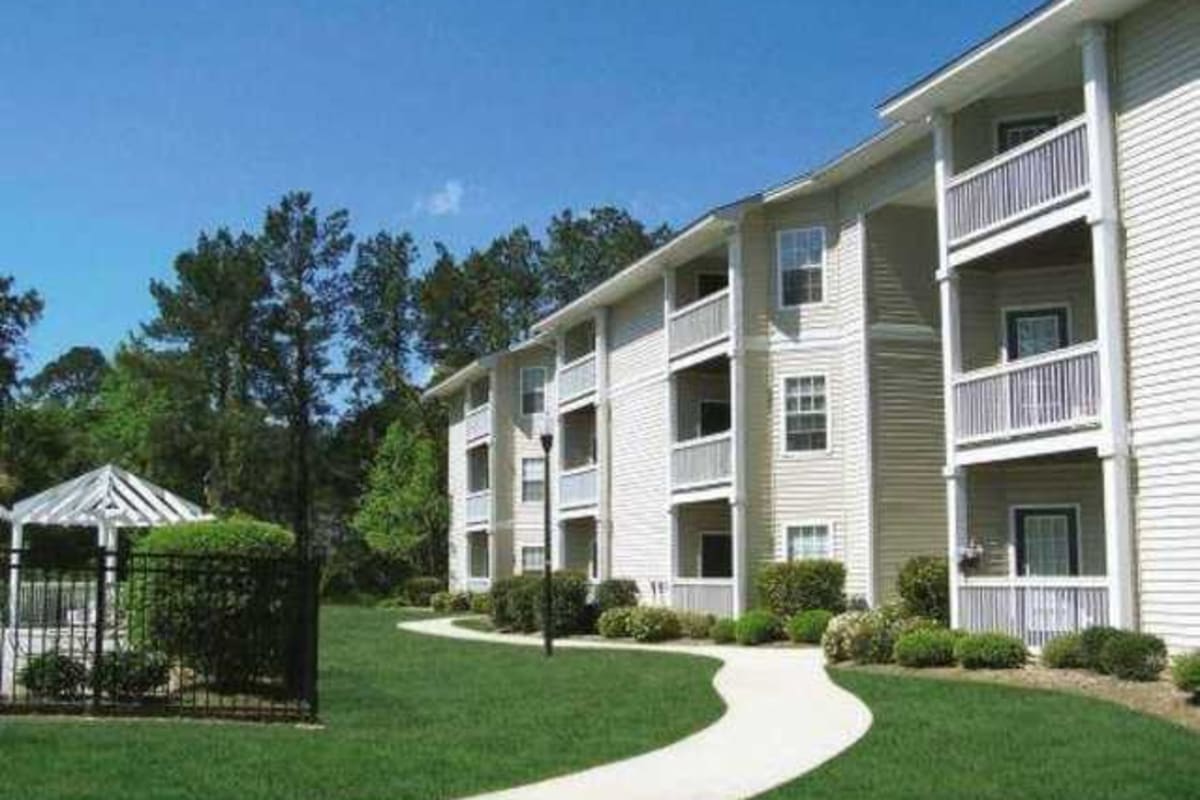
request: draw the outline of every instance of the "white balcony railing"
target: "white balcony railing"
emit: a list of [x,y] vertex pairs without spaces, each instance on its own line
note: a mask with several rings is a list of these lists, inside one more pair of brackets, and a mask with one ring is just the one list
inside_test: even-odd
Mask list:
[[468,494],[466,498],[466,524],[477,524],[489,522],[490,502],[490,490],[484,490]]
[[465,418],[466,441],[469,443],[491,435],[491,423],[490,404],[486,404],[467,411]]
[[676,609],[683,611],[711,614],[719,618],[728,618],[733,616],[733,599],[734,587],[732,579],[690,578],[675,578],[672,583],[671,592],[671,605]]
[[959,444],[971,444],[991,439],[1040,433],[1058,429],[1096,424],[1099,419],[1099,362],[1096,342],[1090,342],[1005,364],[965,373],[957,377],[954,384],[956,439]]
[[585,466],[564,471],[560,476],[559,503],[561,508],[570,508],[590,505],[594,505],[598,498],[598,468],[594,463]]
[[731,475],[732,459],[732,439],[730,431],[677,443],[673,447],[672,458],[672,485],[677,488],[728,480]]
[[1078,631],[1091,626],[1108,624],[1108,585],[1106,577],[1071,577],[1019,578],[964,578],[959,588],[959,627],[977,632],[994,631],[1020,637],[1031,647],[1042,647],[1048,640],[1064,633]]
[[670,355],[674,357],[696,349],[701,346],[717,341],[729,335],[730,327],[730,293],[728,288],[701,298],[701,299],[673,312],[670,319]]
[[596,360],[595,353],[591,353],[563,366],[559,374],[559,396],[561,404],[568,402],[595,390],[596,386]]
[[471,577],[466,580],[466,588],[469,593],[485,593],[489,591],[491,586],[491,582],[489,578]]
[[1082,116],[1055,128],[995,158],[953,177],[947,182],[946,199],[950,245],[957,245],[1011,224],[1086,193],[1089,187],[1086,122]]

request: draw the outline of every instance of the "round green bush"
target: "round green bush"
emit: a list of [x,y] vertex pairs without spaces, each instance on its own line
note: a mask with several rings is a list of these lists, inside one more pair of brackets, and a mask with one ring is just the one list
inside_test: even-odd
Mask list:
[[1165,644],[1160,638],[1149,634],[1121,631],[1116,635],[1110,636],[1100,652],[1099,663],[1103,672],[1122,680],[1137,681],[1151,681],[1156,680],[1167,664],[1167,652]]
[[862,619],[868,612],[855,610],[845,612],[832,618],[826,628],[821,640],[821,644],[827,660],[831,663],[836,663],[850,660],[850,643]]
[[476,593],[470,595],[470,599],[469,606],[472,613],[483,615],[490,615],[492,607],[491,604],[491,596],[486,593]]
[[630,636],[635,640],[641,642],[658,642],[680,638],[682,633],[679,620],[675,612],[668,608],[648,606],[642,606],[634,609],[629,618],[628,626]]
[[693,612],[676,612],[680,622],[682,635],[686,638],[700,640],[709,638],[711,629],[716,620],[713,615]]
[[715,621],[710,630],[710,636],[714,643],[721,644],[729,644],[736,641],[736,624],[735,620],[728,618],[723,618]]
[[154,652],[132,650],[104,653],[94,668],[92,676],[105,696],[116,701],[129,701],[142,699],[165,685],[170,678],[170,662],[164,654]]
[[[589,632],[593,623],[588,606],[589,582],[584,574],[572,571],[560,571],[552,574],[551,578],[552,616],[552,630],[555,635],[562,636]],[[540,595],[535,609],[537,629],[543,629],[543,602]],[[536,580],[540,591],[542,580],[539,576]]]
[[19,680],[34,697],[40,700],[71,701],[81,698],[88,676],[88,670],[82,662],[62,654],[51,652],[31,657],[19,673]]
[[444,613],[450,610],[452,594],[447,591],[439,591],[432,594],[429,599],[429,607],[435,612]]
[[770,611],[763,609],[757,609],[746,612],[736,623],[736,639],[739,644],[746,646],[754,646],[776,640],[781,636],[782,626],[778,617]]
[[852,611],[841,614],[831,620],[821,641],[827,659],[832,662],[851,660],[861,664],[878,663],[889,663],[892,659],[895,641],[897,637],[906,632],[931,625],[930,621],[905,617],[902,607],[890,605],[867,611]]
[[809,559],[797,561],[772,563],[761,569],[756,578],[756,589],[764,607],[781,618],[787,618],[805,610],[820,609],[838,612],[844,610],[846,601],[844,592],[846,572],[842,562],[824,559]]
[[1015,637],[998,633],[978,633],[964,635],[958,639],[954,649],[954,657],[965,669],[1014,669],[1023,667],[1028,659],[1028,651],[1023,641]]
[[1083,651],[1081,633],[1069,633],[1052,638],[1042,647],[1041,658],[1041,663],[1051,669],[1078,669],[1086,667]]
[[404,594],[410,605],[418,607],[430,607],[433,596],[437,593],[444,591],[445,583],[441,578],[430,576],[416,576],[404,581]]
[[629,622],[635,607],[629,606],[611,608],[601,613],[597,622],[597,631],[602,637],[611,639],[620,638],[626,638],[630,636]]
[[949,624],[949,576],[947,560],[943,557],[920,556],[911,559],[904,564],[898,576],[898,591],[908,614],[934,620],[944,626]]
[[638,606],[639,589],[635,580],[614,578],[602,581],[597,585],[595,593],[595,603],[600,613],[613,608]]
[[537,630],[538,613],[536,608],[542,601],[542,577],[530,575],[517,575],[493,581],[490,589],[493,627],[499,631],[532,632]]
[[788,620],[786,630],[788,638],[795,643],[801,643],[816,644],[820,642],[825,631],[834,616],[832,612],[822,609],[815,609],[801,612]]
[[1084,668],[1103,673],[1103,668],[1100,662],[1100,654],[1104,647],[1111,638],[1120,635],[1121,631],[1116,628],[1104,626],[1093,626],[1083,630],[1080,635],[1080,657]]
[[1171,666],[1171,677],[1174,684],[1180,690],[1191,694],[1193,702],[1200,701],[1200,650],[1176,656]]
[[955,645],[960,637],[950,630],[943,628],[919,628],[899,636],[894,645],[893,659],[902,666],[917,668],[944,666],[952,665],[955,661]]

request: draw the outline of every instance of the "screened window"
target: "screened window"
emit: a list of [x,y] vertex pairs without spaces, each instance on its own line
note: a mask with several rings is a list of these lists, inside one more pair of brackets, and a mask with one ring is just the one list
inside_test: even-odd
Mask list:
[[782,307],[790,307],[822,302],[823,297],[824,235],[822,227],[780,231],[777,238],[777,260]]
[[788,560],[798,560],[820,558],[829,558],[832,552],[829,529],[829,525],[810,525],[788,526],[787,531],[787,554]]
[[544,549],[540,546],[527,546],[522,548],[521,553],[521,569],[522,573],[538,572],[544,569]]
[[701,535],[699,557],[699,576],[703,578],[732,578],[732,536],[724,533],[705,533]]
[[1037,137],[1057,126],[1059,119],[1055,116],[1040,116],[1016,120],[1002,121],[997,124],[997,145],[999,153],[1003,153]]
[[543,413],[545,409],[545,369],[541,367],[522,368],[521,375],[521,410],[523,415],[530,415]]
[[790,452],[815,451],[828,449],[828,418],[826,388],[826,379],[822,376],[802,376],[786,379],[784,387],[785,400],[785,451]]
[[521,493],[522,501],[527,502],[543,501],[545,496],[544,469],[544,458],[524,458],[521,465],[522,469],[522,489]]
[[699,408],[699,435],[703,437],[720,433],[730,430],[731,426],[731,409],[729,403],[720,401],[701,401]]
[[471,578],[486,578],[490,577],[488,537],[487,532],[480,531],[468,533],[469,548],[468,553],[468,570]]
[[1020,508],[1015,511],[1017,571],[1021,576],[1062,576],[1079,574],[1078,553],[1078,514],[1074,507],[1057,508]]

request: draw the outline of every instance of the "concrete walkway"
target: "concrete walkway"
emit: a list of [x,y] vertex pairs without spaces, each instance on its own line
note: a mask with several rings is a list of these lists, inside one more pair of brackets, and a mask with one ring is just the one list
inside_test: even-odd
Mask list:
[[[823,657],[819,649],[777,648],[748,648],[708,645],[645,645],[564,639],[555,643],[558,648],[607,648],[708,656],[725,662],[713,681],[728,710],[712,725],[671,745],[639,756],[533,784],[478,796],[475,800],[727,800],[752,797],[806,773],[849,747],[868,731],[872,715],[863,703],[831,682],[823,669]],[[448,618],[399,624],[403,630],[468,640],[531,646],[541,644],[537,637],[485,633],[456,626]]]

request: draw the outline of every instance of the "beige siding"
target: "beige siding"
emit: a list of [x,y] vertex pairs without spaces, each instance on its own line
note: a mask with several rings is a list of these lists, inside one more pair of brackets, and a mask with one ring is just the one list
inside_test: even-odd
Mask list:
[[627,297],[612,307],[610,319],[610,385],[616,389],[627,383],[664,370],[666,365],[665,340],[663,329],[663,288],[660,280]]
[[465,430],[463,413],[464,409],[464,396],[461,392],[448,400],[449,415],[447,452],[448,456],[448,489],[450,509],[450,523],[448,535],[449,582],[451,589],[460,590],[465,588],[466,568],[466,542],[465,507],[466,485]]
[[1136,512],[1139,572],[1139,617],[1146,630],[1164,636],[1173,647],[1200,647],[1200,437],[1196,433],[1200,417],[1200,271],[1200,5],[1192,0],[1157,0],[1123,19],[1116,29],[1118,138],[1122,214],[1125,231],[1125,265],[1131,398],[1137,472]]
[[493,455],[491,463],[492,525],[490,531],[492,539],[490,554],[493,579],[512,575],[514,559],[514,515],[512,466],[517,443],[514,434],[513,417],[519,407],[519,388],[514,356],[509,355],[502,358],[492,373],[491,401],[493,405],[493,434],[490,442]]
[[638,581],[643,600],[652,600],[651,583],[666,581],[669,575],[667,469],[670,448],[666,430],[666,386],[664,380],[658,379],[612,396],[611,452],[612,518],[612,567],[614,577],[631,578]]
[[[501,518],[508,524],[501,524],[501,529],[511,531],[512,545],[500,558],[512,572],[519,571],[521,547],[527,545],[541,546],[544,537],[543,506],[542,502],[524,502],[521,497],[522,487],[521,475],[522,461],[527,458],[541,459],[543,454],[537,427],[538,418],[522,415],[520,404],[520,369],[527,367],[543,367],[546,371],[546,405],[551,408],[556,401],[552,389],[554,382],[555,353],[552,349],[538,347],[517,352],[506,357],[505,379],[495,394],[501,402],[501,422],[505,435],[505,451],[507,456],[501,464],[506,486],[502,495],[507,515]],[[551,496],[556,499],[557,451],[551,453]]]
[[937,243],[936,212],[932,209],[897,206],[889,206],[870,215],[867,222],[870,287],[867,300],[869,319],[872,324],[923,326],[932,330],[940,325],[940,316],[935,275],[937,267]]

